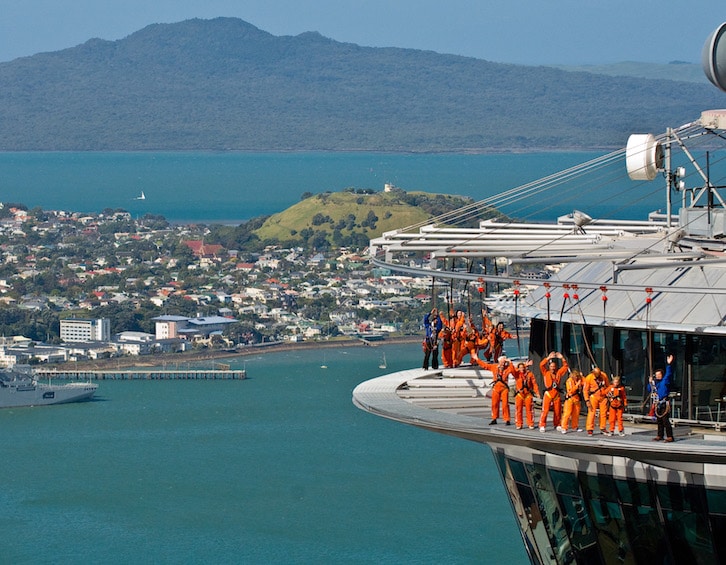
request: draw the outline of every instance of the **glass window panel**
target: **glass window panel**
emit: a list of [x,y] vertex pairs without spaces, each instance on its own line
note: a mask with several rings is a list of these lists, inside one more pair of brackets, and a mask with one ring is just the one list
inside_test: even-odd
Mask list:
[[532,488],[527,485],[520,483],[514,483],[528,524],[529,532],[525,537],[530,543],[536,547],[536,552],[541,556],[547,556],[551,558],[554,554],[554,549],[552,545],[553,537],[543,519],[540,508],[540,504]]
[[563,563],[573,563],[575,559],[563,520],[563,512],[558,503],[554,487],[544,465],[536,464],[526,464],[525,468],[529,477],[529,481],[533,488],[538,501],[543,521],[550,536],[551,546],[555,551],[556,561]]
[[716,558],[718,563],[726,563],[726,516],[711,516],[710,519],[711,528],[714,550],[716,553]]
[[592,497],[614,502],[618,502],[620,498],[615,481],[611,476],[602,474],[592,475],[580,472],[579,477],[583,492],[590,492]]
[[[726,491],[710,489],[706,491],[708,510],[708,514],[717,514],[726,515]],[[726,535],[726,530],[723,531]]]
[[534,530],[542,526],[542,518],[539,509],[538,502],[532,489],[524,484],[517,483],[516,486],[527,520],[531,528]]
[[583,497],[586,502],[597,538],[597,543],[606,562],[613,561],[620,563],[635,563],[635,558],[631,549],[614,479],[607,475],[589,475],[581,472],[578,476],[580,481]]
[[664,513],[665,528],[667,532],[675,563],[712,564],[717,564],[711,538],[708,520],[705,514],[693,512],[670,511]]
[[654,371],[658,369],[664,369],[666,365],[666,356],[672,354],[675,356],[674,368],[674,381],[673,386],[674,390],[681,390],[684,375],[686,374],[685,369],[685,336],[679,334],[675,334],[660,332],[654,332],[650,335],[652,339],[650,352]]
[[622,361],[622,367],[621,371],[624,384],[628,387],[630,387],[629,396],[633,398],[642,398],[647,380],[648,367],[646,349],[647,337],[643,331],[637,330],[619,331],[619,348]]
[[644,483],[640,483],[634,480],[616,480],[615,483],[621,499],[623,503],[639,506],[650,507],[654,506],[652,497],[649,485]]
[[505,459],[503,450],[499,450],[496,454],[497,463],[503,471],[504,483],[508,493],[520,528],[521,528],[526,549],[533,562],[547,562],[552,554],[549,537],[542,522],[537,500],[530,486],[514,480],[509,466],[522,466],[518,461]]
[[549,471],[552,482],[557,493],[571,495],[581,497],[581,493],[577,476],[573,473],[551,469]]
[[596,546],[597,539],[594,533],[592,523],[583,500],[579,497],[559,495],[558,499],[563,511],[563,520],[573,548],[576,553],[581,553],[589,548]]
[[726,366],[726,338],[719,336],[713,336],[691,335],[693,353],[692,360],[695,369],[697,367],[704,369],[703,375],[711,380],[716,379],[720,380],[722,376],[724,366]]
[[657,486],[659,501],[663,510],[663,516],[674,557],[678,563],[716,563],[707,514],[706,492],[704,487],[669,484]]
[[[624,519],[623,522],[635,561],[639,563],[654,563],[654,556],[665,556],[668,555],[666,535],[659,518],[657,510],[651,507],[624,505],[622,509]],[[666,562],[664,557],[661,562]]]
[[659,501],[662,508],[676,511],[695,512],[706,513],[705,489],[703,487],[689,486],[683,486],[670,483],[667,485],[658,485],[657,488]]
[[517,460],[509,459],[509,468],[515,481],[519,483],[529,484],[528,476],[523,463]]

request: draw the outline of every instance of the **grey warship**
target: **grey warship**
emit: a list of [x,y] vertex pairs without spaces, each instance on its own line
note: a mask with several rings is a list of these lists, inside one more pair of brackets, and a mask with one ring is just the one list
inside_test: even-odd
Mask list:
[[18,367],[0,372],[0,408],[8,408],[51,405],[87,401],[92,399],[98,388],[97,383],[83,382],[71,382],[58,385],[50,383],[43,383],[36,379],[30,368]]

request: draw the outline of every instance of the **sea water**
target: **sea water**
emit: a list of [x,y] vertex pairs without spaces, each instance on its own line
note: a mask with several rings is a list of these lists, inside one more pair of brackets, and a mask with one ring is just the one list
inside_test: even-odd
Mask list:
[[[488,447],[378,418],[353,407],[350,392],[360,382],[383,373],[417,366],[421,361],[420,347],[413,344],[279,352],[231,360],[232,368],[247,368],[249,379],[241,381],[101,381],[98,396],[93,402],[57,406],[0,410],[2,487],[0,491],[0,563],[59,563],[527,563],[527,557],[502,483]],[[388,369],[377,368],[385,351]]]
[[[0,153],[0,202],[24,204],[29,207],[98,213],[107,208],[128,210],[135,218],[148,214],[161,215],[173,222],[215,222],[232,224],[255,217],[279,212],[299,201],[303,193],[338,192],[348,187],[381,190],[387,182],[403,189],[467,196],[479,201],[595,158],[597,153],[458,154],[311,153],[159,152]],[[648,212],[663,206],[659,185],[655,180],[645,190],[628,180],[624,163],[613,163],[607,175],[621,180],[624,191],[636,191],[632,198],[619,191],[608,194],[596,186],[566,191],[562,188],[556,197],[534,196],[527,203],[528,212],[522,217],[523,201],[501,210],[515,218],[527,220],[549,220],[579,208],[594,217],[608,217],[615,213],[626,219],[643,219]],[[623,208],[625,199],[631,204]]]
[[[245,381],[102,381],[96,401],[62,406],[0,410],[2,487],[0,491],[0,563],[525,563],[527,559],[508,499],[488,447],[383,420],[354,408],[350,393],[359,382],[385,372],[378,368],[382,351],[387,351],[388,372],[420,365],[420,347],[413,345],[320,351],[281,352],[233,361],[235,368],[245,365],[251,377]],[[279,154],[223,153],[0,153],[0,202],[91,213],[121,207],[134,215],[161,214],[171,221],[235,222],[279,211],[298,201],[303,192],[337,191],[347,187],[381,189],[386,182],[411,190],[467,195],[478,200],[574,165],[595,154],[568,153],[515,155],[419,155],[299,153]],[[563,201],[557,213],[567,213],[574,204]]]

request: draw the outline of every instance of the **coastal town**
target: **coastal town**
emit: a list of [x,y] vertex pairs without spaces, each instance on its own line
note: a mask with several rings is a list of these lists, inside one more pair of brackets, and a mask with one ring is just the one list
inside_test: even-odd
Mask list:
[[7,367],[19,364],[45,364],[194,351],[236,351],[257,344],[327,341],[344,337],[373,341],[396,335],[419,335],[422,315],[431,306],[430,280],[396,275],[369,265],[365,249],[294,247],[267,244],[246,235],[236,240],[228,235],[240,232],[241,227],[169,224],[164,218],[150,215],[135,220],[124,210],[106,210],[98,214],[40,210],[7,204],[0,209],[0,324],[4,330],[0,350],[0,364]]

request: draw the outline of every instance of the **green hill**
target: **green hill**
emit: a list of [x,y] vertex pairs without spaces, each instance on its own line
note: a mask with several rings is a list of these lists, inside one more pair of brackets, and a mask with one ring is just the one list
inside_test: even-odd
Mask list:
[[317,194],[306,198],[282,212],[270,216],[254,233],[262,240],[276,240],[282,242],[308,241],[317,239],[320,247],[323,242],[335,245],[366,245],[369,239],[380,235],[384,232],[425,221],[432,217],[471,203],[471,199],[456,196],[418,192],[405,192],[396,188],[390,192],[377,192],[349,189],[342,192]]

